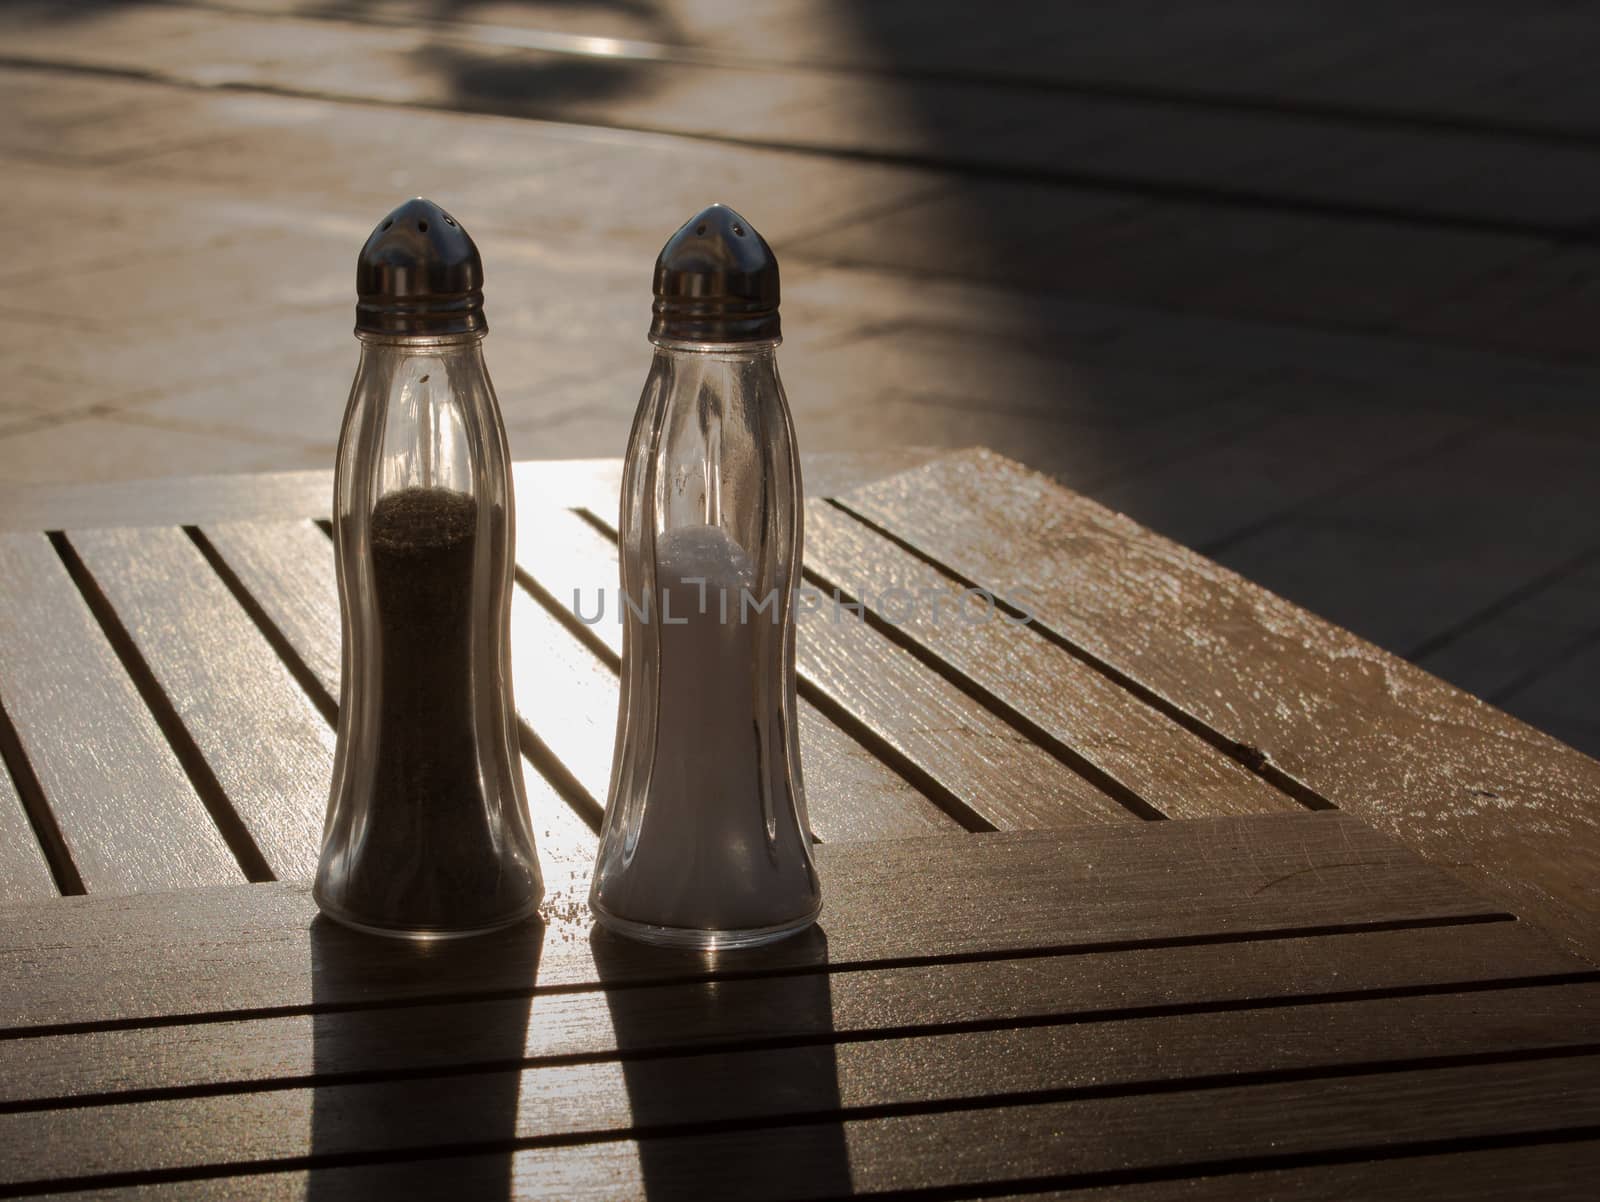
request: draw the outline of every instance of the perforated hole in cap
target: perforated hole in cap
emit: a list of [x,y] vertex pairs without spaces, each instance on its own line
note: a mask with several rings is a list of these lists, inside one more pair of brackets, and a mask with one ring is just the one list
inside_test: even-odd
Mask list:
[[417,223],[417,227],[420,232],[426,232],[430,226],[426,220],[421,220]]

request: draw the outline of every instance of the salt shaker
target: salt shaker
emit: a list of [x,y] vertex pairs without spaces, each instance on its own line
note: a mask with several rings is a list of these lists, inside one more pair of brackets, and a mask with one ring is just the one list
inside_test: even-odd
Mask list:
[[342,690],[333,779],[315,890],[321,910],[347,925],[382,934],[423,938],[466,935],[509,925],[536,910],[543,892],[520,769],[509,655],[514,513],[506,433],[483,358],[482,263],[474,241],[449,213],[421,197],[395,208],[372,232],[357,261],[357,331],[361,352],[336,455],[333,536],[343,627]]
[[801,561],[803,494],[793,427],[774,357],[780,340],[778,263],[766,241],[734,210],[715,204],[690,220],[667,243],[656,262],[651,340],[656,348],[626,452],[619,524],[624,629],[621,700],[612,780],[589,904],[605,928],[650,943],[704,949],[747,947],[773,941],[810,926],[821,908],[821,894],[812,856],[797,734],[794,590]]

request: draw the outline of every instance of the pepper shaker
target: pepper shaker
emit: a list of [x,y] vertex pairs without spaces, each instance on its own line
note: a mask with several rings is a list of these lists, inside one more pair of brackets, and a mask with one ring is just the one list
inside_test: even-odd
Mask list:
[[656,349],[625,455],[619,528],[624,625],[622,679],[615,761],[590,903],[598,922],[619,934],[657,944],[706,949],[758,946],[807,928],[820,911],[797,735],[794,596],[802,545],[803,492],[792,423],[774,356],[780,339],[778,263],[766,241],[733,209],[714,204],[687,222],[667,243],[656,262],[651,340]]
[[335,763],[314,897],[325,913],[342,923],[380,934],[425,938],[473,934],[514,923],[535,911],[543,892],[521,775],[509,659],[514,517],[507,437],[481,350],[485,331],[480,254],[467,232],[443,208],[418,197],[390,212],[368,238],[358,260],[356,329],[362,352],[338,443],[333,533],[343,628],[342,685]]

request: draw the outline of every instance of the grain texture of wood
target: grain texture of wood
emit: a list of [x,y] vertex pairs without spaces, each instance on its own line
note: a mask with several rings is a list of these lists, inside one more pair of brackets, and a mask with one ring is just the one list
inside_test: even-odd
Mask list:
[[[892,838],[961,830],[957,822],[802,698],[799,708],[799,725],[809,813],[815,834],[826,841]],[[583,618],[585,644],[615,672],[621,653],[616,545],[571,510],[547,508],[531,520],[518,522],[518,564],[551,603]],[[600,620],[595,620],[602,597],[608,607]]]
[[1292,1199],[1296,1202],[1484,1202],[1588,1202],[1600,1165],[1600,1141],[1552,1142],[1487,1150],[1465,1150],[1439,1155],[1418,1155],[1261,1172],[1232,1173],[1201,1178],[1187,1177],[1135,1184],[990,1197],[992,1202],[1086,1202],[1238,1202],[1242,1199]]
[[77,872],[89,893],[168,889],[242,881],[244,874],[48,539],[42,534],[0,536],[0,695]]
[[[1204,1176],[1119,1175],[1119,1184],[1030,1191],[1001,1197],[982,1187],[955,1195],[1001,1202],[1238,1202],[1242,1199],[1292,1199],[1296,1202],[1469,1202],[1590,1202],[1595,1176],[1600,1173],[1600,1141],[1538,1142],[1528,1145],[1430,1155],[1408,1155],[1348,1162],[1330,1156],[1310,1166],[1253,1172],[1213,1171]],[[112,1198],[151,1202],[253,1199],[257,1202],[297,1202],[309,1195],[321,1198],[433,1198],[481,1184],[497,1196],[535,1196],[515,1194],[520,1180],[531,1189],[539,1183],[531,1169],[532,1153],[436,1162],[275,1173],[242,1180],[232,1177],[74,1194],[74,1202],[103,1202]],[[592,1197],[611,1187],[613,1197],[646,1196],[640,1168],[613,1164],[589,1192]],[[672,1197],[658,1175],[650,1199]],[[637,1144],[619,1156],[638,1155]]]
[[822,501],[806,506],[806,562],[825,592],[836,590],[863,602],[871,613],[1011,711],[1078,755],[1165,816],[1179,818],[1299,809],[1298,803],[1081,661],[887,539]]
[[962,576],[1028,603],[1042,625],[1235,744],[1254,750],[1290,777],[1467,878],[1525,918],[1542,924],[1594,961],[1600,951],[1600,763],[1187,550],[1009,460],[977,450],[950,457],[846,495],[844,505]]
[[[817,1046],[716,1052],[342,1084],[322,1081],[278,1089],[0,1114],[1,1183],[12,1184],[117,1172],[165,1171],[313,1156],[407,1155],[486,1139],[549,1140],[641,1129],[685,1131],[715,1123],[784,1122],[888,1107],[931,1110],[943,1103],[977,1107],[1017,1094],[1041,1102],[1083,1091],[1143,1093],[1184,1085],[1197,1089],[1239,1078],[1314,1076],[1336,1084],[1348,1071],[1401,1070],[1420,1060],[1468,1055],[1484,1058],[1582,1048],[1600,1009],[1600,984],[1519,991],[1144,1019],[1135,1032],[1120,1022],[887,1037]],[[1539,1129],[1600,1124],[1600,1048],[1591,1043],[1586,1087],[1574,1071],[1560,1075],[1570,1094],[1523,1098],[1496,1121]],[[1304,1106],[1280,1116],[1274,1145],[1294,1139],[1303,1116],[1324,1126],[1354,1123],[1351,1116]],[[1464,1110],[1488,1118],[1476,1100],[1442,1096],[1434,1105],[1442,1124],[1460,1122]],[[497,1034],[518,1036],[531,1022],[526,1007]],[[619,1020],[617,1039],[625,1043],[630,1029]]]
[[[235,521],[305,519],[324,520],[330,517],[333,487],[331,470],[301,471],[135,480],[91,484],[0,486],[0,530],[21,532],[120,525],[199,525]],[[512,469],[518,497],[525,503],[538,499],[559,506],[590,506],[614,515],[620,494],[621,460],[611,458],[518,462]],[[895,448],[870,451],[808,453],[802,457],[810,495],[830,495],[918,465],[942,453],[934,448]]]
[[[332,542],[314,522],[229,522],[204,528],[202,533],[235,578],[336,706],[341,692],[341,626]],[[568,872],[592,864],[598,842],[592,827],[566,803],[533,764],[523,758],[524,785],[541,863],[547,871]],[[513,653],[519,670],[531,651],[513,631]],[[517,698],[520,710],[524,691],[519,686]]]
[[[844,1122],[839,1129],[796,1127],[660,1142],[647,1160],[658,1195],[715,1198],[826,1197],[801,1172],[787,1178],[769,1171],[773,1162],[802,1167],[809,1156],[834,1155],[840,1134],[857,1193],[962,1185],[977,1195],[999,1192],[995,1183],[1121,1172],[1131,1175],[1179,1166],[1201,1168],[1375,1149],[1393,1151],[1438,1140],[1541,1135],[1561,1119],[1551,1112],[1554,1098],[1592,1121],[1600,1079],[1591,1062],[1557,1061],[1227,1088]],[[581,1198],[604,1196],[585,1181],[606,1180],[599,1162],[610,1149],[592,1147],[568,1170],[555,1149],[518,1153],[512,1179],[525,1194]]]
[[[971,956],[1001,958],[1027,951],[1101,951],[1118,944],[1244,938],[1251,933],[1297,935],[1311,928],[1424,923],[1494,912],[1451,876],[1343,814],[1307,813],[1164,823],[1084,826],[1068,834],[1044,831],[826,845],[818,851],[826,898],[819,938],[790,939],[714,966],[640,945],[606,963],[604,981],[667,982]],[[536,973],[539,990],[595,986],[602,978],[581,897],[557,891],[545,906],[545,926],[419,949],[396,941],[312,939],[318,930],[333,933],[301,884],[107,898],[69,898],[10,909],[0,974],[16,986],[0,997],[0,1030],[120,1023],[209,1014],[528,991]]]
[[14,784],[4,766],[0,763],[0,904],[42,900],[56,896],[58,891],[48,864]]
[[170,526],[72,531],[67,537],[114,610],[276,879],[309,879],[315,874],[332,769],[334,731],[197,547],[182,530]]
[[[1593,1055],[1342,1077],[1319,1074],[1280,1082],[1125,1092],[1090,1088],[1080,1097],[1004,1106],[906,1107],[911,1112],[879,1118],[865,1099],[889,1095],[895,1086],[934,1094],[954,1083],[936,1051],[922,1072],[914,1049],[936,1042],[905,1040],[907,1057],[899,1064],[870,1063],[895,1049],[889,1041],[838,1047],[834,1064],[777,1064],[810,1050],[771,1054],[774,1069],[789,1074],[790,1092],[764,1088],[762,1077],[705,1083],[694,1093],[670,1092],[680,1061],[646,1061],[629,1067],[597,1066],[583,1093],[497,1093],[479,1076],[438,1080],[425,1100],[412,1082],[245,1094],[129,1106],[120,1117],[93,1110],[0,1117],[14,1181],[95,1183],[94,1174],[146,1166],[179,1169],[247,1158],[269,1160],[282,1147],[382,1157],[385,1144],[418,1147],[453,1134],[457,1150],[471,1151],[473,1137],[504,1160],[504,1140],[538,1144],[515,1153],[516,1197],[613,1197],[617,1173],[636,1172],[635,1192],[652,1197],[833,1197],[840,1192],[961,1186],[1174,1168],[1194,1170],[1311,1156],[1515,1137],[1532,1140],[1561,1130],[1592,1130],[1600,1118],[1600,1073]],[[809,1092],[845,1107],[841,1122],[767,1125],[710,1134],[672,1131],[702,1109],[716,1114],[739,1101],[774,1109]],[[990,1036],[952,1036],[950,1051],[965,1043],[959,1074],[986,1076],[1009,1050],[1005,1065],[1028,1073],[1027,1046],[980,1051]],[[615,1133],[645,1127],[637,1160]],[[596,1142],[566,1144],[573,1130],[593,1131]],[[60,1157],[62,1144],[83,1149],[77,1162]],[[1024,1046],[1045,1032],[1020,1032]]]
[[[1245,942],[1221,950],[1213,944],[858,970],[819,980],[778,977],[556,993],[519,997],[319,1012],[195,1024],[143,1026],[0,1041],[0,1108],[42,1108],[59,1099],[317,1078],[544,1063],[720,1048],[832,1042],[887,1030],[931,1034],[974,1026],[1113,1024],[1136,1022],[1142,1046],[1161,1055],[1165,1039],[1196,1036],[1195,1028],[1163,1028],[1153,1020],[1206,1009],[1266,1017],[1261,1037],[1291,1021],[1303,1029],[1330,1014],[1329,1035],[1344,1029],[1345,1010],[1386,1005],[1384,993],[1410,993],[1401,1009],[1365,1021],[1403,1033],[1402,1055],[1439,1055],[1440,1038],[1465,1038],[1459,1024],[1442,1033],[1418,1029],[1421,1013],[1470,1024],[1487,1015],[1512,1014],[1517,1022],[1572,1020],[1569,1029],[1544,1036],[1574,1042],[1599,1039],[1594,984],[1568,984],[1574,961],[1514,921]],[[1320,1041],[1323,1052],[1339,1061],[1354,1060],[1353,1045]],[[1278,1007],[1303,1008],[1298,1018],[1279,1020],[1268,1013]],[[1546,988],[1512,983],[1552,981]],[[1496,982],[1507,987],[1480,998]]]

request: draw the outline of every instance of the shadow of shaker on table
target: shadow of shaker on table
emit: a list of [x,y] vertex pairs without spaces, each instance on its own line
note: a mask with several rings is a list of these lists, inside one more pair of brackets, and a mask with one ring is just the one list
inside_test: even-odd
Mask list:
[[[313,1164],[376,1162],[432,1144],[460,1145],[472,1154],[427,1165],[399,1165],[388,1175],[381,1166],[363,1171],[312,1170],[305,1195],[312,1202],[342,1201],[380,1187],[383,1196],[431,1196],[431,1182],[448,1181],[452,1196],[490,1200],[515,1196],[513,1140],[518,1136],[523,1062],[545,928],[539,919],[471,939],[426,942],[372,937],[319,916],[311,925],[313,1062],[316,1084],[311,1101],[310,1152]],[[491,994],[481,1001],[429,1003],[422,998],[476,990]],[[362,996],[383,1000],[360,1009]]]
[[797,950],[808,963],[792,973],[755,980],[714,981],[638,988],[640,956],[689,971],[699,968],[760,964],[762,952],[716,953],[669,952],[646,948],[596,926],[590,940],[594,963],[604,985],[634,1127],[642,1130],[634,1145],[644,1194],[651,1202],[686,1202],[711,1197],[748,1197],[757,1181],[805,1196],[837,1196],[851,1193],[851,1174],[844,1130],[836,1115],[841,1106],[826,935],[816,925],[784,942],[788,964]]

